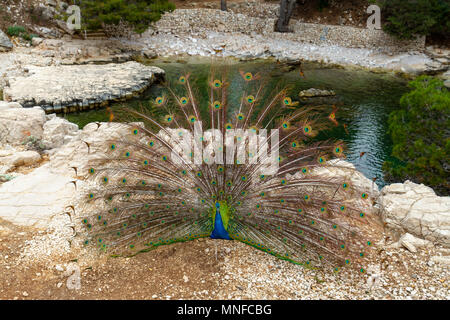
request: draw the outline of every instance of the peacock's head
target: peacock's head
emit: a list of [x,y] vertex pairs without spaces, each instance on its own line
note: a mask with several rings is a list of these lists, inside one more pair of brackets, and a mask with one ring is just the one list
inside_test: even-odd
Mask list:
[[220,203],[218,202],[216,202],[215,207],[218,209],[220,209]]

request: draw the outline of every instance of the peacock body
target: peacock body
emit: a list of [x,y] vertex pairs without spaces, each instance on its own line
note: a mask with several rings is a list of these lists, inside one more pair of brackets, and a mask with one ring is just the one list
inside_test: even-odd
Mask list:
[[[376,217],[367,211],[370,193],[350,183],[354,168],[343,165],[340,159],[344,157],[344,145],[339,141],[322,141],[316,138],[320,132],[337,125],[336,110],[329,107],[301,107],[288,96],[288,88],[278,88],[267,95],[262,75],[241,71],[232,78],[225,68],[212,69],[208,81],[208,102],[198,100],[190,81],[190,74],[181,75],[176,84],[167,86],[167,92],[157,97],[151,104],[154,113],[125,109],[120,113],[129,120],[119,125],[126,127],[126,133],[117,139],[107,139],[106,143],[90,151],[96,156],[90,163],[85,177],[91,187],[83,198],[80,221],[85,246],[94,246],[112,255],[131,255],[163,245],[205,237],[240,241],[285,260],[312,267],[329,267],[336,271],[343,265],[356,266],[361,272],[365,272],[364,261],[371,250],[373,240],[361,230],[376,221]],[[228,91],[237,87],[243,92],[238,103],[228,102]],[[345,176],[328,174],[336,169],[346,172]]]

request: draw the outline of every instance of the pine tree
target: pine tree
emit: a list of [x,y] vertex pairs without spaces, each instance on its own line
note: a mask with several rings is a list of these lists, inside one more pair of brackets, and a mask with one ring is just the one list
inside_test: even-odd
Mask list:
[[427,76],[421,76],[409,84],[414,90],[402,97],[400,103],[402,108],[391,113],[389,117],[389,130],[394,144],[393,151],[393,156],[401,160],[405,165],[396,164],[391,161],[384,164],[387,180],[394,181],[399,181],[407,179],[433,187],[438,194],[450,195],[450,93],[441,80]]
[[85,0],[80,4],[84,27],[90,30],[97,30],[102,28],[106,25],[117,25],[121,22],[125,22],[132,26],[135,32],[140,33],[144,32],[148,27],[150,23],[159,20],[164,12],[175,10],[175,5],[167,0],[106,0],[102,1],[90,0]]

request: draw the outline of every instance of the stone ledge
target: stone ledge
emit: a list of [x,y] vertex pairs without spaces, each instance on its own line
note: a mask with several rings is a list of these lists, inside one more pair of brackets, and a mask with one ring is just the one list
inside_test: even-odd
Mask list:
[[27,66],[28,76],[21,76],[9,79],[10,85],[4,89],[4,96],[6,100],[20,103],[25,108],[40,106],[48,113],[70,112],[90,109],[100,106],[104,106],[113,101],[122,101],[137,95],[146,89],[160,77],[164,76],[164,71],[158,67],[145,66],[136,62],[128,62],[120,64],[91,65],[57,66],[41,67]]

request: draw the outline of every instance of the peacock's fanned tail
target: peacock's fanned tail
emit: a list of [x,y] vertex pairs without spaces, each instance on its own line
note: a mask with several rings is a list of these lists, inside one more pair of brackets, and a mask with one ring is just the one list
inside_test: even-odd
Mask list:
[[[338,141],[320,141],[315,138],[319,132],[336,125],[335,111],[317,107],[301,107],[288,96],[286,88],[280,88],[268,96],[261,75],[241,71],[230,83],[226,71],[211,70],[208,89],[208,102],[197,100],[195,90],[191,85],[189,73],[180,77],[177,84],[167,87],[167,93],[156,98],[151,105],[159,109],[160,117],[128,109],[122,111],[130,117],[128,123],[113,123],[126,131],[119,139],[109,139],[91,150],[96,156],[85,173],[89,191],[83,197],[81,224],[85,245],[93,245],[109,253],[130,255],[162,245],[210,236],[214,228],[216,205],[220,204],[220,212],[229,237],[295,263],[312,266],[325,266],[338,270],[341,265],[352,265],[364,272],[364,260],[371,251],[373,240],[361,230],[375,221],[376,217],[368,211],[370,199],[369,190],[362,190],[352,185],[351,180],[354,169],[342,164],[344,145]],[[226,164],[225,155],[211,153],[213,160],[204,155],[200,164],[195,161],[197,147],[208,148],[202,137],[194,143],[193,150],[184,150],[180,141],[194,132],[198,126],[205,132],[210,129],[225,136],[229,129],[238,133],[234,139],[244,139],[246,162]],[[279,135],[278,171],[268,174],[261,173],[264,163],[274,154],[253,152],[253,140],[240,129],[258,133],[267,128],[267,145],[273,135],[271,129],[278,129]],[[236,88],[242,89],[242,97],[237,104],[228,101],[228,92]],[[347,173],[333,176],[333,170]],[[250,161],[255,155],[259,161]]]

